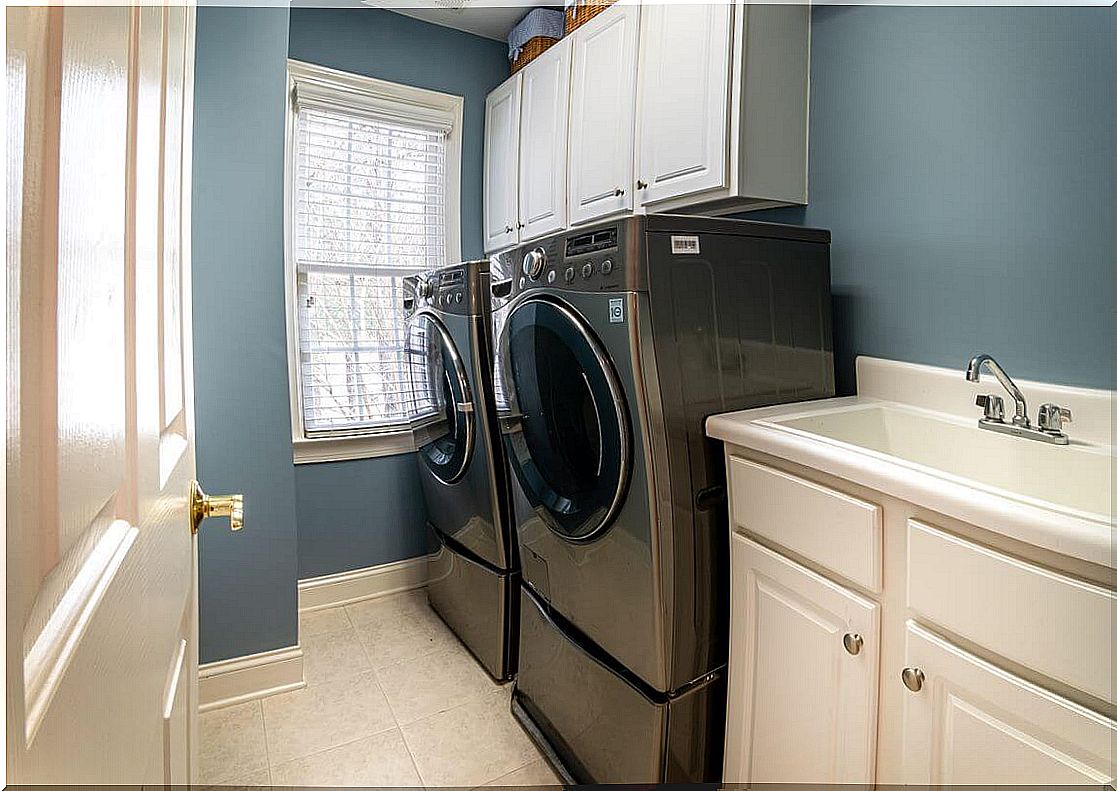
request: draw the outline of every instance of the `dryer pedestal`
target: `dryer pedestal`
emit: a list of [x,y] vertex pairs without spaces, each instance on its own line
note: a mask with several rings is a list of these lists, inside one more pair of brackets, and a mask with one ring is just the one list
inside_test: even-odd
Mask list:
[[479,562],[453,546],[433,528],[429,528],[437,547],[429,559],[428,598],[432,607],[493,677],[500,682],[515,676],[518,635],[516,631],[520,572],[499,571]]

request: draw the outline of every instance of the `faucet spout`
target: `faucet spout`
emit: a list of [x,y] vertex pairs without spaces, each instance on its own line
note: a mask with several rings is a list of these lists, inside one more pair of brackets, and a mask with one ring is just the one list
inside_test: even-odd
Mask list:
[[1027,414],[1027,408],[1025,398],[1021,390],[993,357],[987,354],[978,354],[971,359],[966,370],[966,380],[973,382],[980,382],[982,366],[988,367],[998,381],[1015,401],[1015,413],[1012,424],[1026,428],[1031,426]]

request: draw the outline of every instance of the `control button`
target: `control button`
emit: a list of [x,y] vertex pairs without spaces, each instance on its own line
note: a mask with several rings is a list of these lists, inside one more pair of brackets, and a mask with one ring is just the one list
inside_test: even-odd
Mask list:
[[520,277],[519,280],[519,286],[522,290],[525,287],[526,281],[524,277]]
[[601,263],[600,270],[603,275],[609,275],[612,271],[614,266],[613,261],[609,258],[607,258]]
[[583,278],[588,279],[593,275],[594,270],[593,263],[587,262],[582,268],[582,274]]
[[462,302],[463,298],[463,294],[459,291],[455,296],[454,298],[456,303],[459,304]]
[[555,270],[550,270],[547,275],[547,280],[548,284],[553,284],[556,278],[556,274]]
[[567,267],[564,274],[564,279],[566,283],[570,283],[574,281],[575,275],[575,271],[573,267]]

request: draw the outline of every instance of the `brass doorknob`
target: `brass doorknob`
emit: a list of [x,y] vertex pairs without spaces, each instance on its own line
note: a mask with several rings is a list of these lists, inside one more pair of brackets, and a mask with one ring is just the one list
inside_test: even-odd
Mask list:
[[223,495],[206,495],[197,481],[191,481],[190,502],[191,530],[195,534],[202,520],[209,517],[216,517],[229,516],[231,530],[236,531],[243,528],[243,494]]

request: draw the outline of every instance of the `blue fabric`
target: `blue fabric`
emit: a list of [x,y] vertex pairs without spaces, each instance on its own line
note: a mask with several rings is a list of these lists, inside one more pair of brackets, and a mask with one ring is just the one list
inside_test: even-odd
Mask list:
[[531,11],[511,30],[508,36],[509,53],[508,57],[511,62],[518,57],[524,45],[533,38],[541,36],[557,39],[561,39],[564,35],[565,23],[565,16],[562,11],[551,9],[538,8]]

